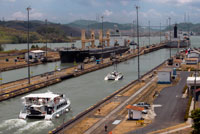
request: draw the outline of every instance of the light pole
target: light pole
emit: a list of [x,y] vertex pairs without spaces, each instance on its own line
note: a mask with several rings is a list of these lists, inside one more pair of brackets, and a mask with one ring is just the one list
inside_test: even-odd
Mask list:
[[149,27],[149,47],[150,45],[150,21],[148,21]]
[[193,92],[194,100],[194,107],[193,105],[195,111],[196,99],[196,78],[197,72],[195,68],[195,75],[194,88]]
[[104,36],[103,38],[104,34],[103,29],[103,22],[104,16],[101,16],[102,20],[102,52],[101,57],[103,62],[103,48],[104,42],[103,44],[104,41],[103,40]]
[[139,52],[140,48],[139,50],[139,26],[138,13],[138,8],[140,7],[136,6],[137,18],[137,42],[138,46],[137,44],[138,48],[138,81],[140,81],[140,65]]
[[28,34],[27,41],[28,55],[28,84],[30,84],[30,64],[29,57],[30,59],[29,54],[29,11],[32,9],[29,7],[27,8],[28,16]]
[[47,24],[47,19],[45,19],[46,31],[46,37],[45,35],[46,41],[46,59],[47,57],[47,29],[48,31]]
[[170,39],[170,59],[171,57],[171,17],[169,17],[169,27]]
[[133,39],[135,36],[135,21],[133,19]]
[[161,43],[161,22],[160,24],[160,45]]

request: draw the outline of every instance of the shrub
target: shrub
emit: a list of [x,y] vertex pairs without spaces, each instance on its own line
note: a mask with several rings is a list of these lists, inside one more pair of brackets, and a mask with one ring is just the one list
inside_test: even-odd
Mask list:
[[189,116],[189,112],[192,99],[192,96],[190,96],[188,102],[186,112],[184,118],[184,119],[186,122]]
[[193,110],[191,114],[191,118],[193,119],[193,123],[194,122],[192,127],[194,128],[193,132],[191,133],[195,134],[199,134],[200,132],[200,126],[199,128],[200,124],[200,109],[195,109],[197,110]]

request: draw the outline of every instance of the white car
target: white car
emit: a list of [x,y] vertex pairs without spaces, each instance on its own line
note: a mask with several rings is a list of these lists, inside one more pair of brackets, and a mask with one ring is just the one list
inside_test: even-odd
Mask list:
[[139,102],[139,103],[132,105],[135,106],[144,107],[145,109],[149,109],[150,108],[150,104],[149,104],[145,102]]

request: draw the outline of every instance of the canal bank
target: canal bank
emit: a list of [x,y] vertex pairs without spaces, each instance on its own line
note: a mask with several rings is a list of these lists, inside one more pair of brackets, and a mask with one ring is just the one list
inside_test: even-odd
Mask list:
[[[18,96],[7,101],[0,102],[1,111],[0,116],[1,123],[0,121],[0,133],[21,134],[27,134],[25,133],[35,134],[40,133],[45,134],[49,131],[67,121],[71,119],[89,107],[93,105],[122,87],[126,85],[137,78],[137,58],[132,59],[118,64],[118,70],[123,73],[124,79],[120,81],[114,82],[108,82],[103,80],[107,73],[113,70],[112,66],[83,75],[79,77],[76,77],[60,83],[41,89],[37,91],[33,91],[33,93],[40,93],[45,92],[49,90],[56,93],[62,93],[67,95],[70,99],[72,103],[71,105],[72,109],[69,113],[63,115],[59,118],[51,121],[36,121],[30,120],[26,121],[18,119],[19,112],[21,109],[21,103],[20,98],[23,96]],[[153,68],[158,65],[169,57],[169,49],[162,49],[148,54],[140,56],[141,64],[141,74],[145,73]],[[175,54],[177,50],[172,50],[173,54]]]

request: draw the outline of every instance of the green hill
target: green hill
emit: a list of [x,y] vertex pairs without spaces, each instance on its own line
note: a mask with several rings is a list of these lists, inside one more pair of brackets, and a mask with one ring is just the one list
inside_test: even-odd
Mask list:
[[[31,21],[30,22],[30,42],[44,42],[46,41],[45,37],[47,36],[48,40],[48,42],[69,42],[71,37],[68,36],[79,37],[80,37],[80,30],[76,28],[74,28],[64,25],[53,23],[49,22],[46,29],[46,27],[45,22],[35,20]],[[27,21],[0,21],[0,44],[11,43],[23,43],[27,42]]]
[[[102,27],[102,23],[94,20],[79,20],[72,22],[68,24],[67,25],[71,27],[83,29],[101,29]],[[103,25],[104,28],[107,29],[115,29],[115,27],[116,25],[118,29],[121,30],[130,30],[132,26],[132,24],[120,24],[112,22],[104,22]]]

